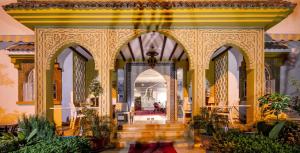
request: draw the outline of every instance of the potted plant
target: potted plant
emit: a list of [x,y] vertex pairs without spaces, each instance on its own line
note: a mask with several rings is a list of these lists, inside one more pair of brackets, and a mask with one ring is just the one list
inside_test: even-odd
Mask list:
[[89,86],[89,90],[90,94],[94,97],[90,99],[92,100],[90,101],[93,101],[94,105],[92,106],[99,106],[99,98],[100,94],[104,93],[103,92],[103,87],[102,89],[101,84],[97,78],[96,78],[94,79],[93,79]]
[[109,144],[110,136],[112,131],[111,124],[109,118],[105,117],[94,117],[91,125],[92,127],[92,134],[95,139],[97,139],[96,141],[99,143],[99,147],[104,147]]
[[[280,130],[284,124],[280,122],[279,121],[279,115],[281,114],[288,108],[290,100],[290,97],[288,96],[277,93],[272,93],[274,94],[268,94],[259,98],[258,100],[259,102],[259,106],[261,110],[261,121],[257,122],[257,128],[258,132],[266,136],[270,135],[271,132],[274,128],[279,130],[273,130],[276,131],[280,131]],[[276,116],[276,121],[268,120],[267,119],[271,116]]]
[[261,117],[263,120],[266,116],[271,115],[275,115],[278,122],[279,118],[279,115],[288,108],[290,100],[291,100],[290,97],[282,94],[276,93],[272,93],[274,94],[268,94],[259,98],[258,100],[259,102],[259,106],[261,109]]
[[82,135],[86,137],[89,140],[91,147],[92,150],[97,151],[103,149],[109,143],[111,132],[111,124],[109,119],[105,117],[100,117],[97,112],[97,111],[93,109],[83,108],[82,113],[84,117],[82,119],[80,124],[82,125],[83,134]]
[[214,130],[214,122],[212,113],[209,112],[207,108],[201,108],[201,112],[200,115],[196,116],[193,117],[193,119],[190,124],[190,128],[192,129],[196,147],[198,147],[200,146],[205,148],[208,149],[210,148],[210,141],[211,141]]

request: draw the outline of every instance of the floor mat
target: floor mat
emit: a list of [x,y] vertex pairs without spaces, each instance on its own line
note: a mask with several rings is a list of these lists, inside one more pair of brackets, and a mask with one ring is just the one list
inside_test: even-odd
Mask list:
[[168,143],[163,143],[157,142],[159,143],[141,143],[131,144],[129,149],[128,153],[177,153],[174,147],[172,142]]

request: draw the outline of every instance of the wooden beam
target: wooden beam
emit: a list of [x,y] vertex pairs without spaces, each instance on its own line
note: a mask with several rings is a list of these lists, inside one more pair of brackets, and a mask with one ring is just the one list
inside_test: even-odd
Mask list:
[[84,61],[88,61],[89,60],[78,51],[77,50],[77,49],[72,46],[69,47],[69,48],[76,53],[81,57],[84,59],[86,60]]
[[126,62],[126,59],[122,51],[120,51],[120,54],[124,62],[125,60]]
[[179,57],[178,56],[178,60],[179,62],[184,54],[184,50],[182,50],[182,51]]
[[177,48],[178,44],[176,43],[174,46],[174,47],[170,55],[169,60],[171,60],[173,56],[173,55],[175,52]]
[[81,48],[92,57],[94,56],[85,48],[79,45],[77,45]]
[[166,43],[167,39],[166,35],[165,37],[164,35],[164,39],[161,53],[160,61],[162,61],[163,56]]
[[137,37],[139,38],[140,49],[141,49],[142,60],[145,61],[144,52],[143,43],[142,45],[142,40],[141,36]]
[[129,41],[128,46],[129,50],[133,61],[135,61],[135,59],[132,49],[130,42]]

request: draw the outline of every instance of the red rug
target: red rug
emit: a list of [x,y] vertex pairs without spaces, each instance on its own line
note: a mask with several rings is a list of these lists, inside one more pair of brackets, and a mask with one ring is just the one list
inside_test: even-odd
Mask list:
[[157,142],[159,143],[149,143],[143,144],[141,143],[131,144],[129,149],[128,153],[177,153],[174,147],[172,142],[168,143],[163,143]]

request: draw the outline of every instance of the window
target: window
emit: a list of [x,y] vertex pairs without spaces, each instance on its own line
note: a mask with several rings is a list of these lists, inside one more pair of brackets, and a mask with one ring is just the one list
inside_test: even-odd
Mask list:
[[27,102],[32,101],[33,101],[34,97],[34,69],[30,71],[23,85],[23,101]]

